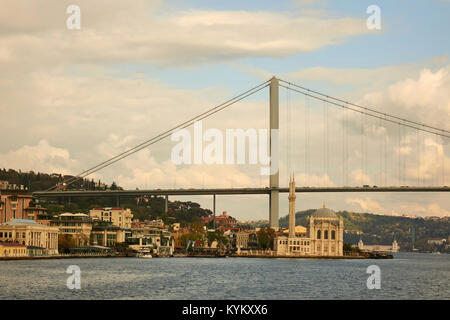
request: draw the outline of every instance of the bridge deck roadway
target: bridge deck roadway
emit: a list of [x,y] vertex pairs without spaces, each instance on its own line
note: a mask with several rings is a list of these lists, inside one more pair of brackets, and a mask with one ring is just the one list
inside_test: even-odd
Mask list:
[[[288,188],[213,188],[209,189],[160,189],[136,190],[80,191],[49,191],[33,192],[33,196],[39,198],[66,197],[108,197],[127,196],[131,197],[149,195],[166,195],[170,196],[175,195],[248,195],[266,194],[269,195],[271,190],[277,190],[284,193],[290,192]],[[449,192],[450,188],[446,186],[442,187],[421,187],[410,186],[406,187],[328,187],[296,187],[296,193],[311,193],[334,192]]]

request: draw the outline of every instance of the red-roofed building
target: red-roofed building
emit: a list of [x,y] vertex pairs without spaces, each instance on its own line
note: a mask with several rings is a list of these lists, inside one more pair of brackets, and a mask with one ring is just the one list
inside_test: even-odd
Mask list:
[[13,257],[28,256],[28,251],[27,246],[24,245],[19,243],[11,242],[7,242],[3,243],[0,243],[0,257]]
[[[216,226],[222,226],[233,227],[237,225],[238,221],[235,219],[229,216],[228,216],[226,211],[225,211],[221,214],[223,215],[217,216],[215,218],[215,222]],[[203,223],[206,224],[207,224],[214,220],[214,217],[212,216],[208,216],[210,217],[203,217],[201,218]]]

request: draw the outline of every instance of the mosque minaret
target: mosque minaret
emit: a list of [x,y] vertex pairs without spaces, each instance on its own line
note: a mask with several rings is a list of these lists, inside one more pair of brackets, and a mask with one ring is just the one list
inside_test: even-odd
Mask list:
[[296,198],[295,189],[295,178],[293,174],[290,179],[289,188],[289,197],[288,195],[289,203],[289,238],[294,238],[295,236],[295,202]]

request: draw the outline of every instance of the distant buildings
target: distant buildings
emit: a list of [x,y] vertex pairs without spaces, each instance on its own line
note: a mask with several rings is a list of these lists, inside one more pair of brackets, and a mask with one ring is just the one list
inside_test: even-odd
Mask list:
[[118,207],[112,207],[110,208],[97,208],[90,210],[89,216],[95,220],[99,220],[107,222],[111,222],[115,226],[125,229],[131,229],[131,222],[133,215],[130,209],[125,209]]
[[113,222],[108,219],[92,219],[87,214],[81,213],[70,213],[66,212],[53,217],[49,224],[54,227],[58,227],[60,235],[68,236],[75,241],[75,245],[81,247],[93,245],[109,247],[125,242],[127,235],[131,236],[131,231],[125,229],[113,224]]
[[427,242],[430,245],[435,245],[439,246],[444,244],[445,242],[446,244],[447,239],[443,238],[430,238],[432,239],[428,239]]
[[225,226],[232,227],[237,225],[238,221],[235,219],[229,216],[228,216],[226,211],[224,211],[220,216],[216,216],[215,218],[211,216],[207,217],[203,217],[201,218],[203,223],[206,224],[207,224],[215,220],[215,221],[216,226]]
[[236,236],[235,245],[239,250],[244,249],[253,248],[257,248],[258,244],[257,236],[255,231],[246,231],[243,230],[236,232]]
[[358,247],[361,251],[365,251],[372,252],[377,251],[392,252],[394,253],[399,251],[400,247],[395,239],[394,240],[391,246],[385,245],[364,245],[364,244],[361,238],[358,243]]
[[0,190],[21,190],[23,191],[28,189],[28,188],[22,185],[11,184],[7,181],[3,180],[0,180]]
[[0,190],[0,223],[4,223],[9,221],[13,219],[26,219],[37,220],[37,217],[42,214],[46,214],[47,209],[39,207],[33,201],[31,195],[24,191],[20,190],[9,189],[7,190]]
[[13,219],[10,221],[0,225],[0,242],[13,242],[27,246],[27,248],[31,250],[36,249],[44,254],[49,255],[58,254],[58,228],[46,226],[38,223],[32,220],[17,219]]

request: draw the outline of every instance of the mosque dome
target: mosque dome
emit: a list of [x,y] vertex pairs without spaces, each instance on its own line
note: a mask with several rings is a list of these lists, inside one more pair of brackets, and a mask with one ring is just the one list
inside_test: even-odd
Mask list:
[[338,217],[334,211],[325,207],[325,204],[323,207],[315,211],[312,215],[312,217],[317,218],[338,218]]

